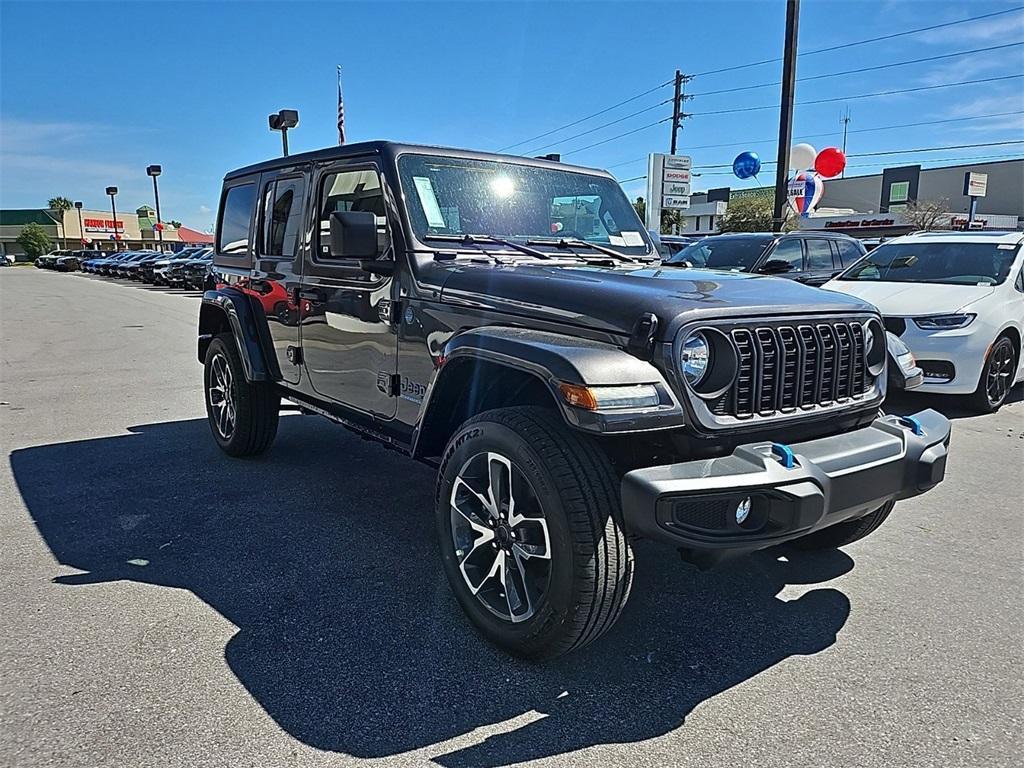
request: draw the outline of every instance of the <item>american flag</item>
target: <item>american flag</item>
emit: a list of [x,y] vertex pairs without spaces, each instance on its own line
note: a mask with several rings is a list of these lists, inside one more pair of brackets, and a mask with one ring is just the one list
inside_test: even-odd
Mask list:
[[338,87],[338,114],[337,118],[338,138],[338,144],[342,146],[345,142],[344,111],[341,78],[341,66],[337,65]]

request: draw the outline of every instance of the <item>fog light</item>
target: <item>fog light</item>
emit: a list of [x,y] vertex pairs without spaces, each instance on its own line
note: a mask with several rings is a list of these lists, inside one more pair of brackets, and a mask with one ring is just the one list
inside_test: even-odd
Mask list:
[[743,499],[737,506],[735,512],[735,519],[737,524],[742,525],[747,519],[751,511],[752,501],[749,496]]

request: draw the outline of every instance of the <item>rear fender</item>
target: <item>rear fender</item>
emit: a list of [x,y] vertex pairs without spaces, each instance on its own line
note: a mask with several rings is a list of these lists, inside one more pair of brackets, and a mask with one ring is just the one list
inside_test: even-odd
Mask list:
[[276,365],[276,357],[265,353],[269,342],[263,316],[244,293],[230,288],[223,288],[204,292],[200,307],[198,351],[199,362],[204,362],[208,346],[215,336],[229,330],[236,342],[243,365],[246,380],[251,382],[279,379],[280,375]]

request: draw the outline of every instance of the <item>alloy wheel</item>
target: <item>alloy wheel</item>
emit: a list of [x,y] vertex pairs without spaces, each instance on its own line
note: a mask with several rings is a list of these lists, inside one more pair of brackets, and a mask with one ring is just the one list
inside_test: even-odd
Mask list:
[[1000,404],[1008,393],[1013,374],[1014,363],[1012,345],[1004,339],[991,352],[986,371],[986,394],[991,405],[996,406]]
[[453,484],[450,499],[451,533],[459,570],[471,593],[489,610],[501,619],[515,623],[524,621],[533,616],[549,584],[551,572],[551,548],[547,522],[536,493],[525,475],[510,459],[498,453],[488,452],[474,455],[465,462]]
[[226,440],[231,438],[234,430],[236,417],[236,401],[233,383],[233,376],[227,358],[222,354],[217,353],[210,361],[211,371],[211,378],[208,397],[214,417],[215,425],[220,436]]

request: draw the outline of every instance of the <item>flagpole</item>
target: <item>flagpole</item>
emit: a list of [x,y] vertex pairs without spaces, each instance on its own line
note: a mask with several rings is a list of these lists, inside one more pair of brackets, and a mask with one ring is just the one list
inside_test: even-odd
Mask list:
[[341,77],[342,69],[341,65],[337,65],[338,97],[338,113],[337,117],[338,143],[339,146],[344,145],[345,141],[344,114],[342,83]]

